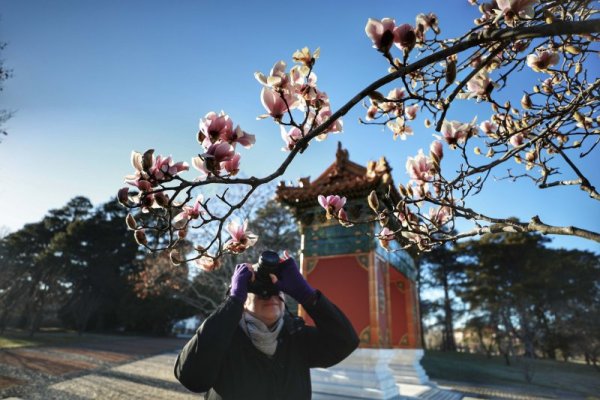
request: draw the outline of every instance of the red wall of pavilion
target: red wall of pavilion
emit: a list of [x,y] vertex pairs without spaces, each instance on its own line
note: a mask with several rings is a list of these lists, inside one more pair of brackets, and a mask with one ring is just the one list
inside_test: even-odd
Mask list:
[[415,314],[416,310],[416,305],[415,288],[412,282],[402,274],[390,266],[389,271],[389,282],[390,304],[392,320],[391,325],[391,347],[414,348],[422,347],[419,344],[420,338],[418,332],[417,319]]
[[[352,323],[356,331],[360,335],[370,326],[369,299],[369,274],[366,266],[362,265],[356,256],[332,256],[317,258],[315,266],[308,271],[307,280],[311,286],[318,289],[342,310]],[[302,317],[310,324],[314,324],[311,318],[305,312]]]

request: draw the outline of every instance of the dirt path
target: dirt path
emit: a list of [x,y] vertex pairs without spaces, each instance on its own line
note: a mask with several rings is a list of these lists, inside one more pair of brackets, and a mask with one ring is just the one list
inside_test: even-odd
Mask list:
[[[188,392],[176,382],[172,376],[172,365],[177,352],[185,343],[185,339],[127,337],[104,340],[93,340],[74,345],[42,346],[0,350],[0,399],[13,397],[31,400],[38,399],[71,399],[76,400],[94,398],[142,398],[146,399],[183,398],[173,394],[188,396]],[[135,397],[135,393],[141,390],[145,397]]]

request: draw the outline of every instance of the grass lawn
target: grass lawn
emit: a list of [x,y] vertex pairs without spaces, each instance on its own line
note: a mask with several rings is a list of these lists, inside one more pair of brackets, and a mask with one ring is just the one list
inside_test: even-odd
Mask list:
[[[600,372],[591,367],[584,364],[547,360],[541,360],[511,359],[511,365],[507,366],[502,357],[487,358],[483,355],[434,351],[426,351],[422,364],[428,374],[433,380],[437,379],[498,386],[509,385],[517,388],[530,389],[553,390],[571,392],[586,396],[597,396],[600,392]],[[531,384],[525,381],[525,372],[528,368],[533,377]]]

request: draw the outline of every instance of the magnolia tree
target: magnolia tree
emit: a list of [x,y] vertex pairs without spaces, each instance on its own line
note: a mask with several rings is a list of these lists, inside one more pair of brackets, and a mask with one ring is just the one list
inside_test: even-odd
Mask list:
[[[581,168],[600,140],[600,115],[598,108],[600,81],[591,64],[597,56],[600,20],[595,19],[591,0],[498,0],[482,3],[470,1],[481,13],[470,30],[455,38],[444,38],[440,32],[441,21],[432,13],[417,15],[414,22],[398,23],[392,18],[367,20],[365,30],[377,53],[389,63],[388,74],[364,88],[337,111],[331,109],[328,95],[318,85],[314,69],[320,53],[307,48],[294,52],[292,68],[278,60],[268,75],[256,73],[265,114],[260,116],[278,124],[287,156],[277,169],[265,177],[239,178],[240,156],[236,147],[252,148],[256,137],[240,128],[226,113],[209,112],[201,120],[198,135],[200,154],[190,160],[198,176],[192,180],[183,179],[180,172],[190,170],[190,164],[154,154],[154,150],[132,153],[133,174],[125,178],[129,186],[119,190],[118,199],[132,211],[126,220],[138,243],[152,250],[170,249],[172,263],[194,260],[207,271],[218,267],[223,254],[240,253],[255,243],[258,237],[247,231],[247,222],[231,219],[258,187],[281,176],[295,157],[300,156],[310,143],[342,131],[342,117],[355,106],[365,106],[364,124],[379,124],[390,130],[390,137],[409,140],[415,129],[413,120],[419,116],[437,137],[428,150],[419,150],[406,161],[407,180],[398,186],[400,202],[371,192],[368,201],[381,228],[379,237],[385,248],[391,240],[426,251],[442,243],[490,232],[507,231],[573,235],[600,242],[600,234],[572,226],[550,226],[536,216],[524,221],[483,214],[467,206],[469,197],[483,190],[493,169],[502,169],[509,179],[527,179],[541,189],[573,184],[598,201],[600,196]],[[344,210],[345,199],[333,193],[314,200],[322,205],[328,218],[334,218],[346,226],[365,221],[350,221]],[[178,244],[191,230],[204,228],[215,226],[214,235],[204,243],[195,243],[192,253],[177,251]],[[471,102],[485,108],[485,119],[460,120],[453,117],[453,106],[460,102]],[[514,75],[529,68],[537,75],[516,99],[505,98]],[[247,188],[243,197],[232,202],[226,190],[234,184]],[[460,159],[459,167],[445,168],[444,156],[452,152]],[[456,222],[461,219],[472,222],[471,227],[458,232]],[[218,187],[217,195],[205,197],[209,185]],[[378,90],[389,84],[396,86],[387,93]]]

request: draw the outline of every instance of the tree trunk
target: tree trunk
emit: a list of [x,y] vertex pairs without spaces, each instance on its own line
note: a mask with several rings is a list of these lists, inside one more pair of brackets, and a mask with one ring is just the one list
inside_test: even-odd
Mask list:
[[443,345],[443,351],[456,351],[456,343],[454,338],[453,321],[453,314],[452,305],[450,297],[449,290],[448,274],[444,267],[443,276],[444,302],[444,312]]

